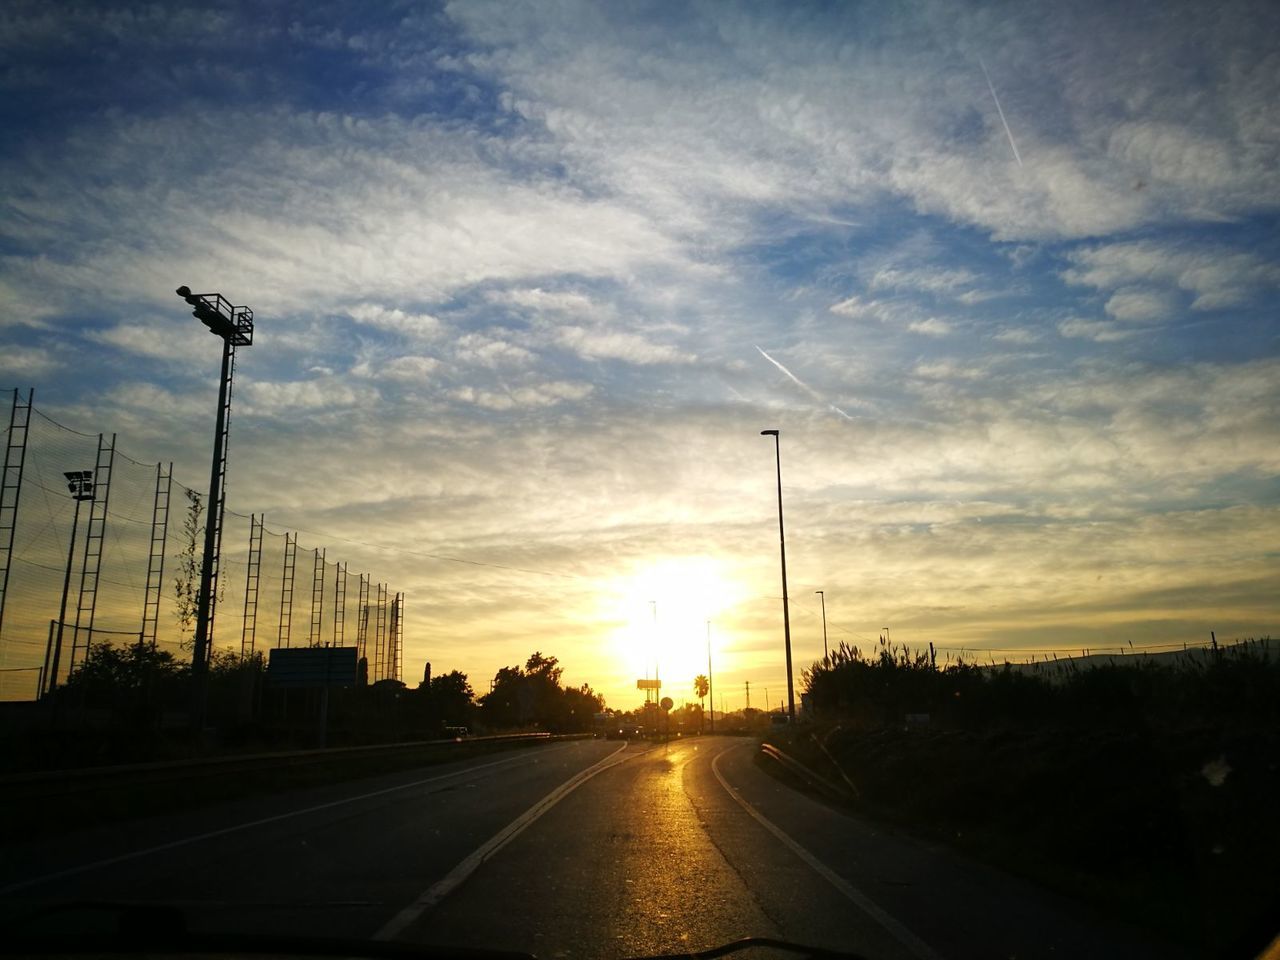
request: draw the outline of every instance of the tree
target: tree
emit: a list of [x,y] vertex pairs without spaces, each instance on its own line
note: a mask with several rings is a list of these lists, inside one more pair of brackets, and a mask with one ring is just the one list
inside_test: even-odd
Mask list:
[[479,699],[480,710],[485,723],[492,729],[534,726],[554,732],[574,732],[590,730],[594,715],[603,709],[603,699],[585,684],[577,688],[564,689],[561,684],[563,669],[556,658],[535,651],[528,659],[523,669],[517,666],[501,668],[495,675],[490,692]]
[[705,700],[710,690],[710,683],[708,677],[700,674],[694,679],[695,693],[701,702],[702,711],[705,716]]
[[84,659],[68,678],[64,688],[68,692],[74,691],[88,703],[112,706],[126,712],[141,708],[147,690],[159,683],[183,676],[187,670],[186,665],[178,663],[170,652],[156,649],[146,644],[132,644],[116,647],[106,642],[92,642]]
[[468,682],[467,675],[455,669],[449,673],[433,677],[428,687],[432,703],[432,708],[443,721],[454,723],[463,723],[468,717],[474,701],[474,693]]
[[480,706],[486,723],[495,728],[508,728],[521,725],[529,719],[524,716],[523,701],[526,697],[523,670],[518,666],[500,668],[495,676],[489,693],[480,698]]
[[179,556],[179,573],[174,582],[177,617],[184,647],[188,644],[185,634],[191,629],[197,612],[199,588],[199,562],[197,558],[197,545],[200,541],[203,530],[201,519],[203,506],[200,494],[188,488],[185,492],[188,502],[188,507],[183,523],[183,546]]

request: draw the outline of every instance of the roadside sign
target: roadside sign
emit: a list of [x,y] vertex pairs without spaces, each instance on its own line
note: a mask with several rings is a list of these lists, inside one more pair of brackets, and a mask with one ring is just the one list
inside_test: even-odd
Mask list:
[[356,683],[358,663],[357,648],[353,647],[308,647],[272,649],[269,654],[267,677],[270,684],[277,687],[318,688],[337,686],[351,686]]
[[661,690],[661,679],[638,679],[636,682],[636,689],[641,690]]
[[669,711],[673,706],[673,700],[669,697],[663,697],[659,704],[664,711]]

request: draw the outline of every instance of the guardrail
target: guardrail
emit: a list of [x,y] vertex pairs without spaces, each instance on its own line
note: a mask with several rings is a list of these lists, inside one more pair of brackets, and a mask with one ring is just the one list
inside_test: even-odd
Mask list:
[[806,782],[812,787],[838,800],[847,801],[853,796],[851,792],[833,781],[823,776],[802,763],[786,754],[773,745],[766,742],[761,744],[760,749],[762,754],[776,762],[793,775]]
[[534,742],[549,742],[590,738],[590,734],[556,735],[539,732],[331,748],[223,756],[109,766],[66,769],[0,776],[0,796],[8,803],[46,796],[55,792],[60,795],[101,791],[118,786],[132,788],[216,777],[241,777],[263,771],[277,774],[310,766],[358,761],[411,760],[419,754],[425,761],[469,746],[496,747]]

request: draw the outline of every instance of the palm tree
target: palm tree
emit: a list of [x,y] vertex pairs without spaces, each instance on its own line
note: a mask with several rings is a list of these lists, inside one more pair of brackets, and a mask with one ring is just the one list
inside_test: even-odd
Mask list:
[[703,713],[702,720],[702,725],[705,726],[705,699],[709,692],[709,679],[704,675],[698,675],[695,679],[694,683],[696,696],[702,701],[702,709]]

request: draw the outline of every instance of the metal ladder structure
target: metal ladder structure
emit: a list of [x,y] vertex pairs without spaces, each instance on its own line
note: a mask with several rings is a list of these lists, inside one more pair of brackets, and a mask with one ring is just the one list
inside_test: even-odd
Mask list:
[[402,680],[402,653],[404,593],[396,593],[394,599],[391,611],[391,624],[389,642],[391,650],[390,660],[392,673],[391,679]]
[[[116,438],[115,433],[108,444],[104,435],[100,433],[94,476],[93,498],[90,502],[90,512],[85,535],[85,545],[68,673],[74,670],[78,651],[89,654],[96,608],[99,574],[104,543]],[[81,630],[85,631],[83,648],[80,641]]]
[[140,646],[149,644],[153,650],[156,645],[160,603],[163,585],[163,577],[173,466],[171,461],[167,466],[157,462],[156,471],[156,480],[150,541],[150,546],[142,623],[139,639]]
[[369,609],[369,574],[359,574],[358,591],[358,605],[359,617],[356,642],[358,659],[366,659],[368,654],[367,646]]
[[217,603],[222,534],[225,514],[227,465],[236,350],[236,341],[230,338],[227,342],[228,360],[225,396],[219,418],[222,428],[219,447],[221,451],[219,470],[221,480],[218,491],[216,503],[210,504],[207,523],[213,524],[214,529],[208,604],[208,624],[206,638],[209,653],[213,650]]
[[[367,650],[367,644],[365,640],[367,636],[370,610],[369,605],[366,603],[361,605],[358,626],[358,651]],[[358,654],[358,661],[364,661],[364,668],[365,682],[369,681],[370,664],[363,654]]]
[[347,564],[339,561],[336,565],[334,589],[334,617],[333,638],[335,647],[342,647],[344,638],[345,602],[347,570]]
[[296,549],[297,543],[296,534],[285,533],[284,561],[278,635],[277,638],[277,647],[290,647],[291,616],[293,595]]
[[264,523],[265,515],[251,514],[249,550],[247,564],[245,597],[240,654],[241,658],[252,656],[255,651],[256,637],[256,620]]
[[311,621],[308,641],[310,646],[321,646],[321,635],[324,581],[325,551],[318,548],[314,551],[313,580],[311,607]]
[[19,390],[14,389],[10,422],[7,434],[3,470],[0,474],[0,635],[2,635],[4,611],[16,526],[17,511],[21,490],[29,422],[34,393],[33,389],[29,390],[26,400],[22,400]]
[[375,637],[375,679],[380,680],[386,678],[386,661],[387,591],[386,584],[378,583],[376,593],[377,599]]

